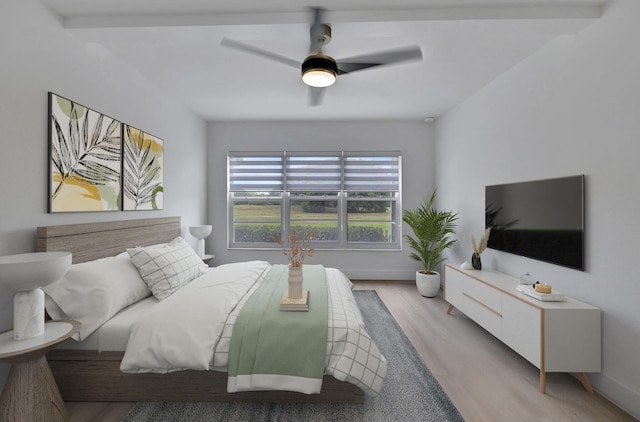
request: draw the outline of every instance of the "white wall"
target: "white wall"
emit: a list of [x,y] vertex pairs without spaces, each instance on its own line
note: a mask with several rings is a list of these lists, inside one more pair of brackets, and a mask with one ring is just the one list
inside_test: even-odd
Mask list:
[[[0,6],[0,170],[0,255],[32,252],[35,247],[35,230],[36,226],[181,215],[184,227],[205,221],[205,163],[202,157],[206,146],[206,124],[198,117],[171,99],[102,49],[81,43],[68,33],[41,3],[34,0],[2,0]],[[47,170],[48,166],[47,115],[47,91],[54,92],[112,117],[128,123],[164,139],[165,151],[164,165],[165,209],[157,212],[47,213]],[[13,321],[13,292],[0,289],[0,331],[10,329]],[[0,390],[8,371],[8,365],[0,364]]]
[[[437,121],[436,174],[433,170],[434,138],[432,127],[421,122],[215,123],[208,125],[99,47],[78,43],[40,3],[34,0],[3,0],[0,4],[0,165],[0,255],[33,251],[35,226],[176,215],[183,217],[183,225],[213,223],[215,232],[208,240],[208,252],[216,254],[216,263],[248,259],[285,260],[279,253],[231,251],[226,249],[226,151],[247,149],[270,150],[400,149],[403,155],[404,207],[417,206],[437,182],[441,206],[461,212],[459,242],[452,252],[451,263],[470,259],[469,234],[481,235],[484,222],[484,185],[576,174],[587,174],[587,272],[580,272],[492,251],[483,254],[483,264],[517,276],[527,271],[572,296],[600,307],[603,312],[603,373],[591,377],[597,389],[640,417],[640,315],[637,310],[640,285],[634,276],[637,241],[640,231],[634,217],[640,207],[640,168],[634,164],[639,155],[640,59],[638,52],[640,1],[617,0],[601,20],[576,36],[557,40]],[[158,212],[47,214],[47,91],[52,91],[165,139],[165,210]],[[313,260],[343,269],[352,278],[411,279],[418,264],[408,259],[406,247],[403,252],[317,252]],[[12,292],[0,290],[0,331],[12,327]],[[4,381],[9,366],[0,364],[0,386]]]
[[602,309],[602,373],[590,375],[596,390],[640,417],[640,315],[638,303],[640,288],[637,275],[640,226],[636,222],[640,206],[640,168],[637,164],[640,153],[640,82],[640,57],[638,53],[640,2],[632,0],[617,0],[606,10],[602,19],[575,36],[558,39],[501,77],[440,119],[436,125],[437,183],[442,204],[460,211],[462,226],[458,237],[463,240],[452,251],[451,263],[469,260],[472,252],[469,240],[470,233],[480,236],[484,228],[484,185],[580,174],[586,174],[586,272],[581,272],[489,250],[482,255],[483,265],[517,276],[529,271],[540,280],[550,283],[558,290]]
[[[379,150],[398,150],[402,152],[403,180],[403,204],[404,208],[417,206],[434,187],[433,150],[433,125],[418,121],[376,121],[374,122],[240,122],[210,123],[208,131],[209,145],[208,151],[209,171],[208,205],[209,223],[213,225],[213,235],[208,239],[207,252],[216,254],[216,264],[248,259],[263,259],[276,263],[286,263],[286,258],[278,251],[258,251],[228,250],[226,234],[226,159],[228,151],[256,150],[261,151],[322,151],[351,150],[356,151]],[[402,251],[354,251],[347,253],[336,251],[316,251],[310,262],[339,268],[353,279],[414,279],[418,263],[409,259],[406,245]]]

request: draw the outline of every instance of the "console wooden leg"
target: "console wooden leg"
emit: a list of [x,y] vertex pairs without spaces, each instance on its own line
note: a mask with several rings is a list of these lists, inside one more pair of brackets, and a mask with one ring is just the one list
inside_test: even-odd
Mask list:
[[540,373],[540,392],[541,394],[545,394],[546,388],[546,374],[545,372],[541,370]]
[[455,307],[451,304],[449,304],[446,312],[448,314],[452,313],[451,312],[454,308]]
[[578,378],[581,382],[586,391],[591,394],[594,394],[593,390],[591,385],[587,374],[583,372],[580,372],[576,374]]

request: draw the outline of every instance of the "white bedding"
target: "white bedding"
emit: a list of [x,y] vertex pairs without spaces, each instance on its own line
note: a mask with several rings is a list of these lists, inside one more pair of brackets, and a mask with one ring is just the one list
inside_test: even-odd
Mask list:
[[[246,299],[262,280],[271,265],[262,260],[242,263],[227,264],[209,270],[176,293],[161,302],[134,325],[121,367],[122,372],[135,373],[152,372],[163,373],[187,369],[227,371],[228,349],[235,319]],[[375,396],[379,393],[387,370],[387,362],[367,333],[362,318],[351,291],[352,284],[345,275],[336,269],[325,268],[327,276],[329,311],[326,373],[340,380],[353,383],[368,394]]]
[[[128,339],[125,354],[121,364],[121,371],[129,373],[144,373],[149,372],[164,373],[188,369],[227,371],[228,349],[235,319],[245,301],[257,287],[270,267],[266,261],[251,261],[224,265],[207,269],[205,273],[162,301],[149,297],[123,310],[77,347],[65,344],[64,348],[74,348],[103,350],[125,350],[124,343]],[[367,333],[360,313],[351,290],[352,284],[344,274],[337,269],[325,268],[327,277],[329,308],[328,335],[325,373],[333,376],[339,380],[353,383],[367,393],[374,396],[379,393],[387,368],[387,362]]]
[[199,370],[210,370],[213,351],[222,333],[227,317],[270,265],[264,261],[252,261],[224,265],[207,269],[205,273],[156,305],[133,325],[126,351],[121,364],[121,371],[131,373],[153,372],[164,373],[188,369]]
[[68,339],[61,343],[57,348],[62,349],[87,350],[97,350],[98,352],[109,351],[114,351],[125,352],[130,333],[131,327],[135,321],[147,312],[159,302],[154,296],[150,296],[140,301],[127,307],[118,313],[84,340],[80,343],[74,339]]

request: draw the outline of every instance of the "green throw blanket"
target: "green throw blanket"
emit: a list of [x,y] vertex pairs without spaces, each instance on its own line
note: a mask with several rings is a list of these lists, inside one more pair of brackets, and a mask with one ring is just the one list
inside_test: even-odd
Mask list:
[[280,301],[284,292],[288,289],[288,265],[273,265],[269,272],[261,284],[247,301],[238,315],[234,325],[229,352],[229,371],[228,392],[256,390],[283,390],[294,391],[310,394],[320,392],[326,362],[328,318],[327,282],[324,267],[320,265],[303,265],[303,290],[309,290],[309,311],[303,312],[280,311]]

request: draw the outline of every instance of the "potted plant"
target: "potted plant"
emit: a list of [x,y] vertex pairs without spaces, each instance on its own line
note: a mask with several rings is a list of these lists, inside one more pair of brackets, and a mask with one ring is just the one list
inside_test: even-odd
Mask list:
[[441,257],[442,252],[454,244],[457,239],[452,239],[448,236],[454,233],[455,223],[458,218],[458,214],[451,211],[437,210],[434,206],[436,195],[435,189],[429,198],[420,206],[413,210],[403,209],[403,220],[412,230],[414,235],[405,235],[410,247],[415,250],[408,256],[415,260],[421,262],[423,269],[416,272],[416,283],[418,290],[422,296],[433,297],[437,295],[440,288],[440,274],[434,270],[445,258]]

